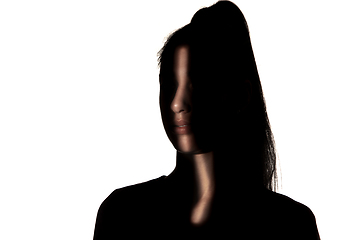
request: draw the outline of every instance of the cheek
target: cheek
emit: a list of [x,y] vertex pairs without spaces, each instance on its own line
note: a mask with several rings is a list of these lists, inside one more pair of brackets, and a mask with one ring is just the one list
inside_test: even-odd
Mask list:
[[161,92],[160,93],[159,100],[160,110],[163,121],[166,120],[168,120],[169,117],[170,105],[169,101],[165,95]]
[[195,98],[194,97],[193,112],[193,121],[195,125],[196,123],[196,128],[204,130],[209,130],[209,128],[212,128],[216,126],[214,124],[218,121],[219,115],[221,111],[216,103],[214,96],[210,95],[200,95]]
[[160,97],[160,108],[161,116],[164,128],[168,137],[173,143],[174,137],[171,131],[171,127],[173,123],[173,119],[174,119],[173,113],[170,108],[170,106],[161,94]]
[[216,97],[213,96],[209,98],[204,98],[194,104],[194,112],[193,116],[194,130],[194,134],[196,138],[197,142],[205,147],[209,146],[213,146],[217,142],[227,126],[227,121],[226,123],[227,115],[223,112],[226,111],[226,107],[221,105],[221,101],[216,101]]

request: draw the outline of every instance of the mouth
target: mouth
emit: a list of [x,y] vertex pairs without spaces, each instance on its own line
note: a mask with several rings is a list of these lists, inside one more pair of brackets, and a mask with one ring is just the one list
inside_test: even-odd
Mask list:
[[172,127],[174,133],[180,135],[187,134],[191,133],[191,128],[190,124],[186,124],[182,125],[174,125],[173,128]]
[[183,119],[174,119],[173,125],[171,126],[172,132],[178,135],[188,134],[191,133],[191,126],[190,121]]

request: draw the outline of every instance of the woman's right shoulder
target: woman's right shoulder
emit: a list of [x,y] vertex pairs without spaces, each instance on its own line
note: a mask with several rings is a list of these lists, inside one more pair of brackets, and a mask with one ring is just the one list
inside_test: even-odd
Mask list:
[[114,190],[102,203],[99,208],[96,221],[94,235],[95,240],[102,239],[113,239],[117,236],[130,236],[127,235],[136,231],[135,226],[139,226],[140,223],[147,220],[142,216],[153,215],[152,209],[159,204],[161,197],[161,191],[165,176],[163,176],[149,181],[128,186]]
[[161,191],[163,181],[165,178],[165,176],[161,176],[161,177],[144,182],[139,183],[131,185],[116,189],[104,200],[100,207],[101,208],[109,208],[113,210],[119,208],[126,206],[137,204],[141,204],[144,200],[158,196]]

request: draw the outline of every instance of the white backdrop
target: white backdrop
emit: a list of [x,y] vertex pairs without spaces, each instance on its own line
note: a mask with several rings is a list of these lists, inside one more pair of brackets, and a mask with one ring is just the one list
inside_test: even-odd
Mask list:
[[[175,165],[175,151],[163,131],[158,104],[158,82],[157,53],[169,33],[189,22],[193,14],[201,7],[211,5],[215,1],[165,1],[83,1],[79,0],[55,1],[14,1],[0,1],[0,183],[1,187],[0,208],[0,239],[91,239],[99,205],[114,189],[169,174]],[[358,175],[360,120],[358,91],[360,55],[359,16],[356,1],[281,1],[239,0],[234,2],[240,7],[248,21],[255,55],[281,164],[282,184],[281,192],[309,206],[316,216],[320,235],[325,240],[360,239],[359,227],[360,219]]]

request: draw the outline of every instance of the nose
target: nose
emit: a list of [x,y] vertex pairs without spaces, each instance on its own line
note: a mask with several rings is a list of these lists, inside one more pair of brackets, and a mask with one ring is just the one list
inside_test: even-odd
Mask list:
[[191,103],[190,94],[186,89],[186,88],[181,87],[183,88],[178,88],[176,92],[173,100],[171,104],[171,108],[174,113],[179,113],[184,112],[182,113],[187,113],[191,111]]

